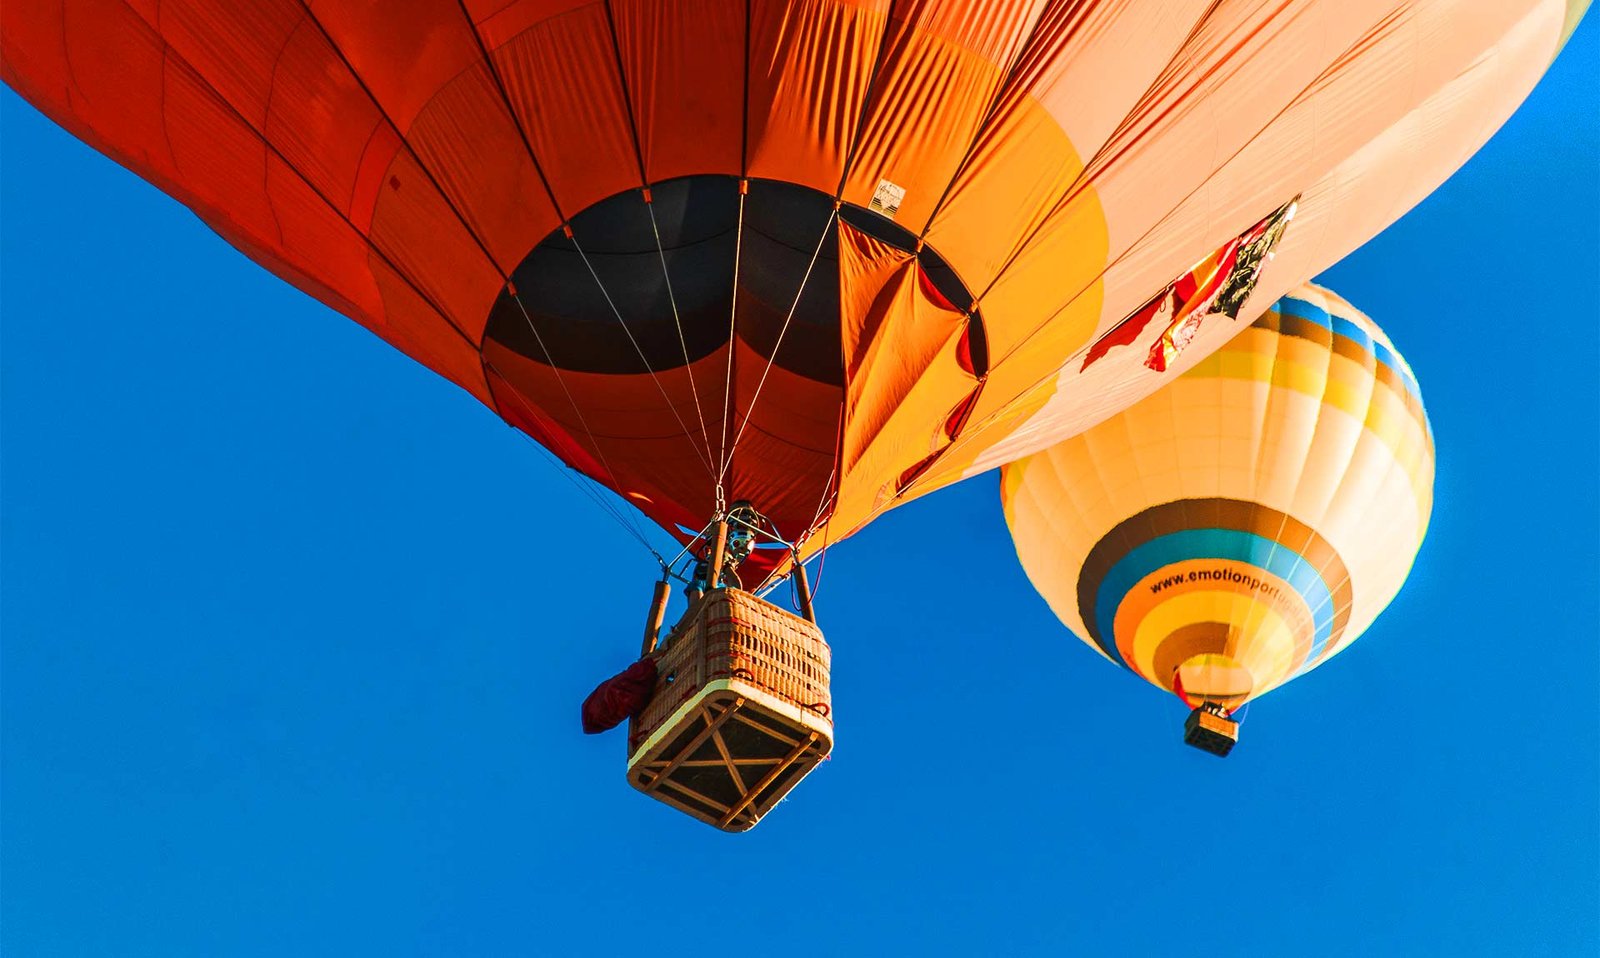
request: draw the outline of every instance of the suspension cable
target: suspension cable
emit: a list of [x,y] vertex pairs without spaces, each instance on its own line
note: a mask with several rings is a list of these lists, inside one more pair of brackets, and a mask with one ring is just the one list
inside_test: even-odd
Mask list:
[[[514,285],[508,283],[507,289],[518,306],[547,364],[554,374],[590,444],[611,482],[612,488],[620,490],[620,483],[604,452],[575,399],[550,351],[544,341]],[[613,516],[625,524],[635,536],[643,541],[643,534],[635,524],[628,522],[621,517],[627,514],[613,511]],[[535,414],[531,406],[513,385],[511,391],[523,405],[529,415]],[[485,358],[485,363],[510,387],[510,380]]]
[[[641,544],[660,563],[664,562],[660,553],[652,546],[637,523],[631,520],[627,511],[602,493],[594,480],[563,462],[550,450],[539,443],[524,431],[518,428],[517,433],[557,468],[555,469],[591,500],[625,532]],[[523,407],[527,415],[534,416],[535,412],[527,401],[514,386],[509,391]],[[510,381],[493,363],[485,359],[485,365],[510,386]],[[590,480],[588,484],[581,481],[579,477]]]
[[517,430],[524,440],[535,449],[562,475],[617,523],[620,528],[635,540],[654,557],[658,563],[665,567],[665,560],[659,551],[655,549],[634,523],[624,518],[627,514],[608,499],[592,479],[586,483],[579,478],[588,479],[584,474],[566,464],[553,453],[521,430]]
[[733,394],[732,387],[734,358],[736,350],[736,324],[743,228],[748,181],[741,178],[739,185],[739,193],[732,289],[730,300],[730,311],[727,360],[725,375],[723,411],[720,424],[719,461],[715,487],[716,510],[720,513],[726,504],[723,480],[731,464],[731,454],[728,449],[728,433],[732,412]]
[[710,475],[714,477],[714,470],[709,460],[692,441],[691,434],[641,347],[631,331],[583,248],[568,226],[566,231],[567,237],[573,244],[616,320],[624,331],[683,433],[684,437]]
[[644,191],[645,203],[650,219],[658,255],[662,266],[663,276],[684,361],[684,369],[691,387],[697,418],[705,445],[706,463],[709,469],[711,453],[709,433],[687,347],[685,334],[673,289],[660,231],[654,211],[653,199],[647,187]]
[[[820,235],[775,343],[768,358],[751,400],[745,411],[743,419],[728,452],[728,462],[722,466],[725,472],[749,423],[754,410],[782,344],[827,238],[832,230],[839,213],[839,206],[836,202]],[[723,478],[719,474],[718,479],[719,486]]]

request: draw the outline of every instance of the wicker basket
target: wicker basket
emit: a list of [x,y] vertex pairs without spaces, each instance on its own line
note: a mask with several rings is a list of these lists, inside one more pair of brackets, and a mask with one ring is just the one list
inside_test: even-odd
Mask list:
[[724,588],[707,593],[691,611],[666,647],[656,653],[659,679],[652,700],[629,727],[629,781],[636,789],[726,831],[747,831],[830,752],[833,743],[829,686],[830,651],[815,624],[742,591]]
[[1203,705],[1193,710],[1186,721],[1184,741],[1188,744],[1220,757],[1226,757],[1238,741],[1238,723],[1223,715],[1218,713]]

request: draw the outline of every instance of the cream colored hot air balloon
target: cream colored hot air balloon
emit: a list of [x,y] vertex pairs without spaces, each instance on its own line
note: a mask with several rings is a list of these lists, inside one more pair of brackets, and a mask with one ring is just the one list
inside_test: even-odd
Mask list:
[[1002,470],[1002,497],[1018,555],[1031,580],[1062,621],[1093,649],[1193,706],[1187,740],[1224,755],[1237,737],[1231,710],[1326,662],[1363,633],[1400,590],[1423,540],[1431,510],[1435,450],[1415,377],[1383,333],[1366,317],[1328,290],[1308,285],[1285,297],[1229,343],[1154,394],[1092,429]]

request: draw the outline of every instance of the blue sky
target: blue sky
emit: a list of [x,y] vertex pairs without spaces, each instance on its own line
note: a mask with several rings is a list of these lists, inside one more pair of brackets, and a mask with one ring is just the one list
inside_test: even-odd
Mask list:
[[580,736],[577,703],[635,651],[653,564],[536,451],[473,400],[242,258],[174,203],[0,92],[0,473],[3,592],[3,935],[6,955],[256,955],[799,954],[1593,954],[1600,940],[1599,504],[1600,42],[1587,22],[1525,106],[1462,172],[1402,221],[1321,278],[1387,328],[1419,375],[1438,440],[1435,519],[1408,587],[1364,639],[1330,665],[1254,705],[1240,748],[1224,763],[1178,744],[1182,707],[1083,649],[1034,595],[1010,550],[991,474],[899,510],[829,555],[817,598],[832,647],[839,741],[834,756],[752,834],[726,837],[637,795],[624,783],[622,736]]

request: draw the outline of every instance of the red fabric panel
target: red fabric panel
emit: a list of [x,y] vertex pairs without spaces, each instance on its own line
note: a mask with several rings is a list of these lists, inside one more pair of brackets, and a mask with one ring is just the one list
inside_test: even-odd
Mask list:
[[612,7],[648,181],[656,182],[687,175],[710,173],[740,174],[742,161],[745,6],[743,0],[618,0]]
[[543,169],[560,209],[567,217],[608,196],[643,185],[610,28],[603,2],[574,6],[540,0],[513,3],[478,26],[521,125]]
[[306,0],[311,15],[397,129],[404,133],[438,89],[472,65],[483,60],[462,7],[448,0],[385,0],[368,3],[352,3],[345,0]]

